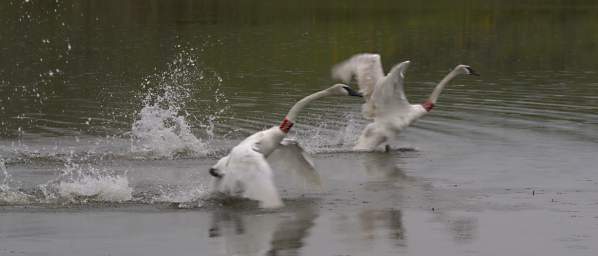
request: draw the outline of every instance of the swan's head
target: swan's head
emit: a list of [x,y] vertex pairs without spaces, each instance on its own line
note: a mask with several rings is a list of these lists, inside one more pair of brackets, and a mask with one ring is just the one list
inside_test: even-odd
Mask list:
[[458,65],[455,69],[460,74],[470,75],[479,76],[479,74],[473,70],[470,66],[461,64],[462,65]]
[[229,156],[227,155],[219,160],[216,164],[212,166],[209,170],[210,175],[216,178],[221,178],[224,176],[224,172],[225,168],[228,164]]
[[362,93],[359,92],[353,89],[349,86],[345,84],[336,84],[325,90],[331,95],[346,96],[348,96],[363,97]]

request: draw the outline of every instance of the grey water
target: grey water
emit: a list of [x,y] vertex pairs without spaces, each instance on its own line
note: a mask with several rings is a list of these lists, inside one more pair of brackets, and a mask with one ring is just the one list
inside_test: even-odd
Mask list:
[[[0,3],[0,255],[495,255],[594,255],[598,249],[598,48],[598,4],[591,1],[329,1],[304,1],[293,3],[274,1],[12,1]],[[252,201],[210,196],[208,168],[244,137],[280,122],[295,100],[337,82],[330,78],[331,66],[359,52],[378,52],[386,70],[402,60],[413,61],[406,75],[406,94],[413,104],[424,100],[438,81],[457,64],[469,64],[482,76],[457,78],[445,89],[433,111],[400,134],[391,152],[351,152],[351,147],[368,121],[361,117],[359,99],[329,98],[316,101],[302,113],[291,135],[312,155],[324,186],[319,190],[307,189],[274,165],[276,182],[286,206],[278,210],[262,210]]]

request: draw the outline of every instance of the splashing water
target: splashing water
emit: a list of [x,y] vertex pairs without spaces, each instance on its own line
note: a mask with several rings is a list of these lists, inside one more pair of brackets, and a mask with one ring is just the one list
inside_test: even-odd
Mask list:
[[189,184],[173,186],[166,184],[167,190],[151,187],[145,191],[145,187],[132,184],[126,173],[118,172],[101,167],[96,164],[107,159],[131,159],[195,157],[202,157],[218,150],[219,142],[213,142],[217,131],[219,119],[228,113],[228,101],[221,90],[222,79],[217,73],[202,65],[195,58],[192,50],[182,50],[167,67],[164,71],[145,77],[141,85],[142,89],[137,98],[141,103],[130,131],[125,139],[120,135],[98,138],[91,136],[80,139],[77,135],[70,141],[64,141],[49,146],[43,141],[31,146],[20,141],[6,147],[0,145],[0,153],[8,158],[8,165],[35,162],[60,163],[62,167],[58,167],[58,176],[52,175],[49,181],[37,185],[30,184],[24,185],[12,179],[5,166],[4,159],[0,165],[0,204],[17,205],[25,204],[64,205],[111,202],[109,203],[181,203],[196,207],[201,206],[207,190],[202,184]]
[[0,192],[4,192],[9,190],[10,188],[9,183],[11,179],[10,175],[7,171],[4,160],[2,159],[0,159],[0,170],[1,170],[3,175],[3,179],[1,183],[0,184]]
[[312,153],[318,153],[346,151],[350,151],[359,135],[363,127],[358,118],[355,118],[353,113],[347,113],[339,120],[343,120],[343,123],[339,124],[328,123],[324,117],[316,126],[303,129],[297,129],[296,135],[298,140],[307,152]]
[[[148,89],[143,98],[143,107],[138,113],[138,119],[132,125],[131,133],[134,139],[131,151],[157,157],[164,157],[173,158],[179,156],[204,156],[209,153],[208,146],[214,135],[214,122],[227,111],[227,100],[219,88],[222,80],[217,73],[206,68],[202,68],[193,57],[193,51],[183,50],[172,63],[169,63],[166,71],[159,74],[150,76],[144,80],[143,87]],[[205,136],[203,140],[195,136],[188,121],[194,121],[196,126],[203,129]],[[192,104],[197,108],[201,109],[200,117],[190,114],[187,110]],[[199,100],[199,95],[216,101],[203,105]]]
[[66,199],[76,200],[81,197],[86,198],[92,198],[99,201],[118,202],[127,201],[132,199],[132,192],[133,190],[129,185],[128,179],[124,176],[117,175],[113,176],[107,175],[98,176],[88,175],[83,175],[76,180],[65,182],[60,182],[58,186],[58,192],[62,198],[68,198]]
[[0,202],[25,202],[29,200],[29,196],[19,191],[12,188],[11,185],[14,182],[11,175],[7,170],[4,159],[0,159],[0,170],[3,177],[2,182],[0,182]]
[[95,168],[89,164],[83,166],[69,160],[66,164],[59,177],[44,184],[39,186],[39,188],[43,195],[45,203],[60,202],[73,202],[82,203],[90,201],[103,202],[120,202],[132,200],[133,189],[129,184],[126,174],[120,175],[108,170]]
[[132,148],[132,152],[140,152],[162,157],[172,157],[178,154],[203,155],[207,154],[207,145],[192,134],[191,129],[184,116],[178,116],[172,108],[165,109],[159,106],[153,105],[146,105],[139,113],[139,120],[135,121],[132,128],[132,132],[136,140]]
[[157,202],[167,202],[186,203],[197,202],[197,206],[201,206],[200,201],[210,195],[209,194],[208,189],[202,184],[192,184],[194,185],[183,187],[185,188],[179,187],[173,189],[164,187],[160,188],[160,193],[151,200]]

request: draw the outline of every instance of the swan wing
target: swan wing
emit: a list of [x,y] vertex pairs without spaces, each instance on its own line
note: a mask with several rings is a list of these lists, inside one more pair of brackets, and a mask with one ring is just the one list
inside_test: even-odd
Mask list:
[[401,110],[408,110],[410,106],[404,92],[404,79],[405,75],[404,72],[409,62],[407,61],[398,64],[393,67],[386,77],[385,77],[378,83],[372,96],[372,101],[374,105],[375,112],[375,116],[379,117],[391,112],[404,112]]
[[361,93],[363,94],[365,100],[368,101],[374,90],[376,84],[384,75],[379,54],[364,53],[355,55],[348,59],[334,66],[332,70],[332,76],[334,79],[338,79],[346,83],[350,82],[352,77],[355,76]]
[[283,204],[281,199],[274,184],[272,171],[265,157],[260,153],[254,150],[251,146],[236,146],[231,153],[227,169],[223,178],[222,185],[228,188],[226,192],[233,193],[241,192],[243,197],[259,201],[260,207],[269,208],[274,208],[281,207]]
[[320,177],[315,168],[313,162],[309,156],[299,144],[297,141],[290,139],[284,139],[273,153],[268,157],[268,161],[282,169],[290,172],[300,177],[310,184],[320,187],[321,183]]

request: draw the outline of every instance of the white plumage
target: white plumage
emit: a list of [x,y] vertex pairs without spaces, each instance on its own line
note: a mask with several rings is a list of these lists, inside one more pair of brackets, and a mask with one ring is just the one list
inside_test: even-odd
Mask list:
[[366,53],[355,55],[349,59],[334,66],[332,70],[332,77],[348,83],[354,76],[366,102],[362,106],[362,113],[365,118],[373,120],[363,131],[354,147],[355,150],[376,150],[397,136],[401,130],[408,126],[414,121],[420,118],[432,109],[441,91],[448,82],[458,75],[462,74],[477,75],[468,65],[459,65],[444,78],[436,87],[428,100],[421,104],[409,104],[404,92],[404,82],[405,72],[410,65],[410,61],[402,62],[394,66],[386,76],[384,75],[379,54],[370,54]]
[[317,92],[302,99],[293,106],[281,124],[266,130],[258,132],[250,136],[234,147],[228,155],[220,159],[210,170],[210,174],[215,177],[212,186],[212,190],[234,196],[238,196],[259,201],[260,207],[269,208],[276,208],[284,205],[273,182],[272,171],[268,161],[278,161],[284,163],[284,169],[299,175],[309,182],[319,186],[320,180],[312,162],[298,144],[290,139],[283,140],[293,124],[298,113],[310,102],[321,97],[337,95],[354,96],[362,96],[346,85],[336,84],[330,88]]

